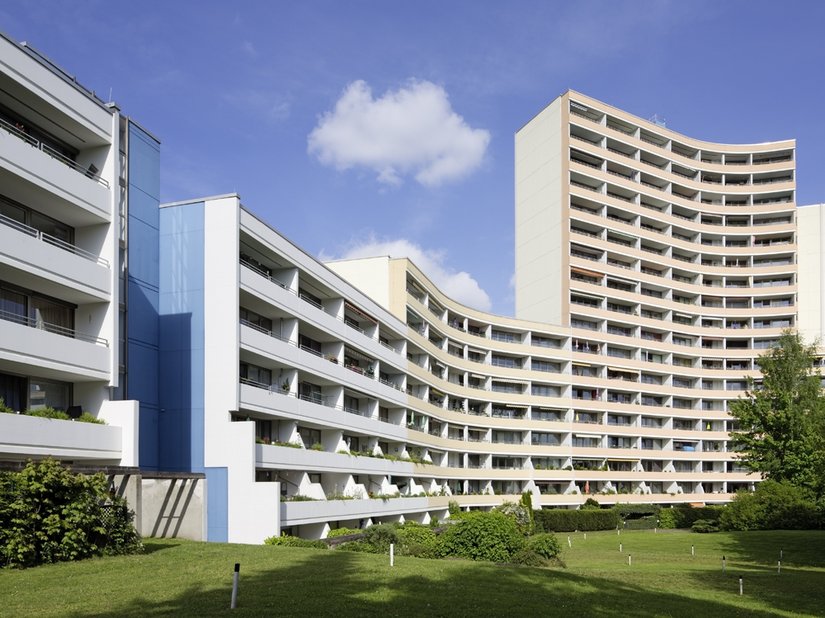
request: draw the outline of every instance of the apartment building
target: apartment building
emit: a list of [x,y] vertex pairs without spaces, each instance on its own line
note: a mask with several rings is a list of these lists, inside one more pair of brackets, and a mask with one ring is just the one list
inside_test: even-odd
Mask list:
[[[157,142],[110,104],[104,103],[63,70],[31,48],[0,36],[0,396],[5,406],[17,412],[49,406],[79,414],[82,410],[107,421],[108,426],[63,422],[12,414],[0,414],[0,459],[9,460],[51,455],[90,465],[138,466],[138,401],[125,401],[126,332],[127,328],[126,300],[128,207],[132,188],[152,162],[151,158],[131,166],[129,144],[140,140],[157,154]],[[153,180],[157,183],[157,155]],[[158,190],[153,191],[156,209]]]
[[281,531],[317,539],[337,527],[363,527],[377,522],[444,519],[451,500],[466,508],[489,508],[531,491],[536,507],[578,507],[590,494],[602,502],[723,503],[758,479],[742,470],[730,448],[728,405],[758,373],[757,357],[789,327],[815,336],[823,331],[823,207],[795,208],[795,142],[736,145],[702,143],[572,91],[560,96],[516,134],[516,317],[497,316],[464,306],[444,294],[410,260],[387,257],[320,263],[228,195],[159,205],[159,140],[30,48],[0,37],[0,397],[15,411],[46,406],[87,411],[109,423],[103,426],[0,413],[0,462],[52,455],[76,463],[205,476],[206,537],[213,541],[256,542]]

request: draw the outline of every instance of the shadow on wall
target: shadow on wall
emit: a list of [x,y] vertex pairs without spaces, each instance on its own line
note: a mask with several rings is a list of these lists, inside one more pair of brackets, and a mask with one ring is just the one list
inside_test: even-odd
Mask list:
[[204,540],[205,514],[205,495],[206,481],[202,475],[192,476],[172,476],[168,475],[158,476],[143,476],[141,483],[141,505],[140,532],[143,537],[180,538],[195,540]]

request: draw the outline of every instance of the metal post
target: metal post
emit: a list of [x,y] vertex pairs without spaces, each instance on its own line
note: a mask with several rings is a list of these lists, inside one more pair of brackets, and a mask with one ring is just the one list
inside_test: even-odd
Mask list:
[[742,596],[743,594],[743,579],[740,575],[739,580],[739,595]]
[[393,567],[394,565],[394,543],[390,543],[390,566]]
[[231,598],[231,602],[230,609],[235,609],[237,606],[237,601],[239,581],[239,575],[240,563],[235,563],[234,567],[233,580],[233,584]]

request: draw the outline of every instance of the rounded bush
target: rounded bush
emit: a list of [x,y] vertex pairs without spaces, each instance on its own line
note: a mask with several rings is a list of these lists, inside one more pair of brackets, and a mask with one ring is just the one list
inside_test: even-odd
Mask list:
[[371,526],[364,531],[364,535],[363,542],[373,548],[374,553],[384,553],[389,551],[390,544],[399,544],[399,537],[395,525],[391,524],[380,524]]
[[561,552],[561,545],[553,533],[540,533],[528,538],[526,548],[540,556],[548,560],[557,557]]
[[525,541],[514,519],[498,511],[484,512],[475,511],[466,514],[456,523],[447,528],[439,538],[438,554],[443,557],[451,556],[483,561],[508,562],[515,553],[524,547]]

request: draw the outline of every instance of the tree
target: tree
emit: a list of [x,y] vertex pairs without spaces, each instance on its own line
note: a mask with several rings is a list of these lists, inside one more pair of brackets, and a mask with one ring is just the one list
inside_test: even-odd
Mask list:
[[761,383],[748,378],[748,389],[745,395],[731,404],[730,414],[738,421],[739,429],[731,434],[735,446],[739,449],[743,465],[753,471],[762,473],[765,478],[783,482],[814,491],[817,496],[821,496],[825,487],[825,437],[822,430],[825,425],[825,397],[822,392],[820,371],[814,368],[815,346],[806,345],[798,333],[785,330],[776,346],[761,356],[758,362],[762,375]]

